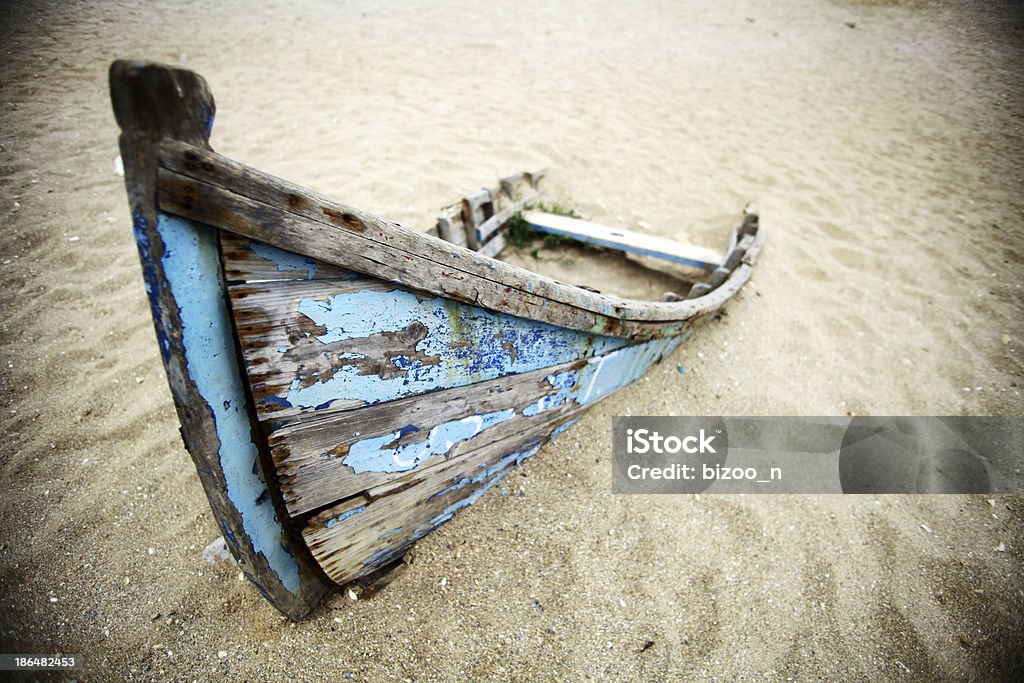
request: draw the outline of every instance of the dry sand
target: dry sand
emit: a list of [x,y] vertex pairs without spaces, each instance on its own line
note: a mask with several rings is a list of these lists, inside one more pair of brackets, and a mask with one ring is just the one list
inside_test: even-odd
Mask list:
[[[1001,3],[736,2],[546,3],[541,2],[345,3],[154,3],[143,11],[124,1],[4,7],[0,83],[0,296],[3,498],[0,509],[0,651],[75,651],[87,657],[81,680],[358,680],[854,680],[1019,679],[1024,641],[1024,499],[967,497],[629,497],[610,495],[610,418],[622,414],[1021,414],[1024,253],[1022,15]],[[494,492],[421,543],[407,575],[368,600],[334,597],[306,623],[288,624],[227,564],[209,567],[199,554],[219,534],[181,442],[145,300],[121,179],[113,174],[117,132],[108,103],[105,68],[118,56],[187,64],[208,78],[220,109],[212,143],[220,152],[410,225],[428,227],[438,208],[462,193],[522,168],[550,165],[549,193],[596,221],[719,245],[746,200],[758,199],[769,241],[753,281],[716,321],[641,381],[599,406],[509,480],[507,496]]]

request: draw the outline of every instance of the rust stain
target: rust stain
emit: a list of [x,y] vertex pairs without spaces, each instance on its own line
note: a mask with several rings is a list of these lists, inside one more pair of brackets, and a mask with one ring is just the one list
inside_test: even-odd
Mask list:
[[350,444],[344,443],[345,444],[340,444],[329,450],[321,454],[323,457],[336,459],[345,457],[348,453],[350,449]]
[[366,228],[365,224],[357,217],[349,212],[339,213],[328,208],[322,206],[322,212],[336,224],[351,230],[359,232],[364,232]]
[[606,320],[603,327],[603,332],[610,335],[623,336],[625,328],[621,320],[609,317]]
[[464,276],[459,276],[452,272],[445,271],[441,271],[441,276],[451,279],[463,281],[466,279]]

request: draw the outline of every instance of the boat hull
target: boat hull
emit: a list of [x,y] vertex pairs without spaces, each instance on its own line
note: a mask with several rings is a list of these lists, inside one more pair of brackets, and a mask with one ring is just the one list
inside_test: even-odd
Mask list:
[[[224,537],[243,571],[273,605],[295,620],[304,617],[336,586],[375,574],[395,563],[416,541],[450,519],[567,428],[590,406],[635,380],[672,351],[744,284],[761,243],[756,214],[748,214],[734,233],[730,250],[706,281],[691,288],[687,300],[632,302],[561,283],[486,257],[503,243],[502,221],[535,199],[513,197],[514,178],[522,178],[535,190],[540,174],[521,174],[502,183],[511,203],[488,191],[464,203],[461,224],[477,252],[395,224],[215,154],[207,145],[215,107],[204,81],[194,73],[154,64],[118,61],[111,66],[111,86],[135,234],[158,342],[185,441]],[[455,219],[440,223],[438,233],[457,234]]]

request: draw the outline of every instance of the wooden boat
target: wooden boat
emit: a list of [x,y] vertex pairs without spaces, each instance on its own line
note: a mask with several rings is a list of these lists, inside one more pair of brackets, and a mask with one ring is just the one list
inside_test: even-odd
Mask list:
[[708,275],[684,296],[657,302],[626,300],[561,283],[491,258],[503,246],[508,219],[535,202],[539,173],[507,178],[500,188],[469,197],[439,219],[436,236],[411,230],[218,155],[208,145],[215,104],[203,78],[191,72],[150,63],[116,61],[109,73],[133,224],[162,358],[181,423],[181,431],[224,536],[241,568],[271,603],[294,620],[306,616],[331,589],[389,568],[419,539],[453,516],[562,431],[592,404],[641,376],[742,287],[763,240],[755,213],[747,211],[723,257],[541,213],[526,214],[536,228],[704,269]]

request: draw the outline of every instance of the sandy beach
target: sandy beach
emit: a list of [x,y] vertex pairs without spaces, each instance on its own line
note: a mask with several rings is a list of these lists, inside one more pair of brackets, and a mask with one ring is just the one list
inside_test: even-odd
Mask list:
[[[790,2],[410,2],[387,7],[372,2],[154,3],[144,10],[119,0],[6,6],[0,29],[0,405],[0,653],[59,652],[84,654],[84,670],[54,675],[56,680],[535,681],[572,680],[1018,680],[1024,676],[1024,497],[1012,496],[618,496],[611,494],[611,425],[616,415],[1021,415],[1024,406],[1024,11],[1007,3],[794,0]],[[745,202],[756,200],[769,240],[751,282],[716,320],[636,383],[598,405],[497,489],[419,543],[406,573],[374,596],[354,601],[339,592],[301,624],[282,618],[227,562],[206,563],[201,551],[220,534],[182,440],[149,315],[122,178],[115,174],[118,132],[108,103],[107,68],[115,58],[142,58],[185,66],[207,78],[219,108],[210,144],[221,153],[412,227],[430,229],[441,207],[503,175],[548,166],[547,196],[597,222],[721,248]],[[572,264],[600,280],[600,264]]]

